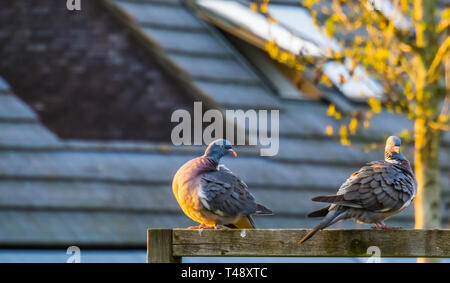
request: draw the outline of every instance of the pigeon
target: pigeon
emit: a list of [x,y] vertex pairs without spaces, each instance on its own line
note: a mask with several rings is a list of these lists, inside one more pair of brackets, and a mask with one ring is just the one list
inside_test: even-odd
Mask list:
[[195,221],[201,224],[198,226],[189,227],[189,229],[219,229],[223,228],[254,229],[255,225],[251,215],[272,215],[273,211],[260,204],[256,203],[255,199],[249,191],[247,185],[236,175],[223,165],[219,164],[220,159],[226,154],[230,154],[237,157],[236,153],[232,148],[230,142],[224,139],[219,139],[211,143],[207,148],[203,156],[191,160],[186,163],[178,170],[173,179],[173,192],[180,206],[185,214]]
[[316,232],[336,223],[338,220],[351,219],[359,223],[368,224],[375,224],[375,229],[395,229],[397,228],[387,226],[384,221],[408,207],[415,198],[417,190],[417,183],[409,162],[400,151],[401,139],[395,136],[390,136],[386,141],[384,161],[376,161],[369,163],[358,171],[352,174],[340,188],[336,195],[319,196],[312,199],[313,201],[330,203],[328,206],[313,212],[308,215],[308,217],[324,217],[324,219],[300,240],[300,244],[311,238]]

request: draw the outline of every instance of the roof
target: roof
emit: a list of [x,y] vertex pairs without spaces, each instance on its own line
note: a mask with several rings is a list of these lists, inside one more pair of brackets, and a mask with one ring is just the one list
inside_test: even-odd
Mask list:
[[[0,79],[0,213],[0,246],[59,246],[63,245],[141,247],[145,245],[147,227],[186,227],[194,223],[182,213],[172,194],[171,185],[172,176],[183,163],[203,153],[204,147],[177,147],[164,143],[138,142],[94,142],[61,140],[40,123],[37,115],[13,93],[6,81]],[[157,52],[177,73],[172,74],[185,82],[199,98],[209,99],[224,109],[248,108],[257,109],[280,109],[280,153],[273,157],[260,157],[256,148],[238,147],[239,159],[224,158],[223,163],[243,178],[256,198],[276,212],[275,216],[255,217],[256,226],[263,228],[288,228],[311,227],[317,221],[305,218],[306,214],[321,205],[309,200],[316,195],[333,193],[350,174],[369,161],[381,159],[383,155],[381,150],[366,152],[362,146],[375,142],[382,142],[385,136],[413,126],[410,121],[389,113],[382,113],[373,118],[371,127],[361,132],[352,146],[346,147],[326,136],[324,130],[327,125],[338,125],[338,121],[326,116],[327,105],[317,101],[293,101],[280,99],[268,88],[250,65],[216,30],[195,16],[181,1],[119,0],[105,2],[121,21],[135,31],[142,47],[150,52]],[[441,183],[445,200],[450,200],[449,178],[450,166],[450,136],[447,132],[443,138],[441,155],[442,173]],[[389,224],[407,227],[413,226],[413,210],[411,206],[408,210],[393,218]],[[355,227],[351,221],[343,222],[343,227]],[[412,153],[409,147],[405,152],[411,160]],[[447,213],[444,220],[449,221]]]

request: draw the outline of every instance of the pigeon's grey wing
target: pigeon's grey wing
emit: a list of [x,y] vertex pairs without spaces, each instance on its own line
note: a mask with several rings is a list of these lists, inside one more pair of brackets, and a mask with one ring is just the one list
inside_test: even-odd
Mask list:
[[255,213],[257,210],[257,204],[254,198],[248,190],[247,186],[243,181],[224,166],[220,166],[218,171],[209,172],[204,174],[203,175],[200,182],[200,188],[201,192],[199,194],[202,202],[207,209],[220,216],[228,216],[249,215]]
[[353,174],[341,187],[336,196],[323,196],[312,199],[316,201],[328,202],[344,206],[365,209],[376,212],[386,212],[399,210],[412,199],[414,190],[414,179],[411,175],[407,173],[401,168],[387,162],[381,161],[373,162]]

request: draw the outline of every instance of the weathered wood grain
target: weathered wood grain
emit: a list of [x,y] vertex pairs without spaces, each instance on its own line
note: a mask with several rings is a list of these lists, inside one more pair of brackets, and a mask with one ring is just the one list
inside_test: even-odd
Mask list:
[[173,256],[237,256],[300,257],[359,257],[372,256],[366,252],[370,246],[376,246],[380,248],[382,257],[450,257],[450,230],[351,230],[326,230],[318,232],[314,237],[302,245],[298,244],[299,239],[309,230],[184,230],[174,229],[173,234]]
[[173,241],[172,232],[174,230],[168,229],[148,229],[147,248],[147,263],[172,263],[181,262],[181,257],[174,257],[172,250],[172,239]]

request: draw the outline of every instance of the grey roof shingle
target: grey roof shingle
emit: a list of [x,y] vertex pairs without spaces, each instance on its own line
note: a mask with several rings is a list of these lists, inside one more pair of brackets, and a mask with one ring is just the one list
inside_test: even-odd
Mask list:
[[146,27],[142,29],[149,37],[154,39],[170,53],[185,53],[200,56],[207,56],[227,57],[231,56],[229,52],[205,31],[196,32],[194,31],[189,32],[182,30],[170,30],[158,28]]
[[216,82],[196,81],[196,85],[199,87],[217,102],[224,107],[234,107],[264,109],[281,109],[281,104],[278,99],[261,86],[257,85],[251,85],[233,84]]
[[0,93],[9,91],[10,87],[8,83],[1,77],[0,78]]
[[[114,2],[130,16],[135,19],[145,35],[149,36],[151,41],[155,41],[162,47],[169,58],[193,80],[195,85],[208,96],[214,99],[223,106],[228,105],[254,107],[254,102],[258,101],[258,105],[265,107],[279,105],[264,86],[259,78],[245,65],[237,58],[230,45],[228,45],[202,21],[194,16],[180,1],[132,1],[118,0]],[[248,89],[250,93],[241,99],[236,99],[228,93],[244,96]]]
[[47,129],[40,124],[36,122],[26,123],[28,122],[20,123],[12,121],[10,122],[0,122],[1,131],[0,140],[0,149],[5,147],[9,148],[16,147],[26,147],[33,148],[52,147],[57,145],[60,143],[55,135]]
[[248,72],[239,64],[234,60],[230,60],[223,58],[207,58],[207,57],[177,54],[169,54],[170,58],[183,69],[191,75],[195,79],[199,80],[212,81],[227,82],[247,84],[253,85],[258,84],[257,78],[252,74]]
[[116,1],[117,5],[119,6],[131,16],[135,18],[140,24],[147,26],[160,27],[168,29],[186,29],[201,30],[205,29],[204,25],[195,17],[184,8],[181,4],[175,5],[171,3],[160,1],[121,1]]
[[33,121],[37,119],[37,115],[24,103],[16,98],[15,96],[8,94],[0,93],[0,120],[29,120]]

